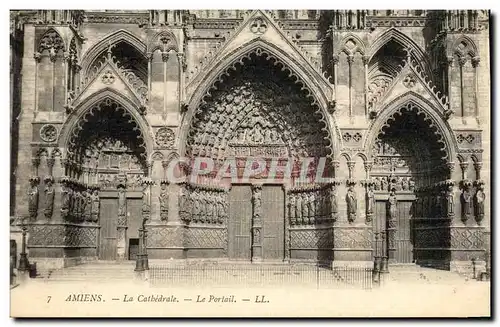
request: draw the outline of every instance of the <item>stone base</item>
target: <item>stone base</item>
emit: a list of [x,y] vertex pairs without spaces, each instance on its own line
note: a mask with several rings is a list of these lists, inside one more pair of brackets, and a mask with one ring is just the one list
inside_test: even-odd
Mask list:
[[366,268],[373,269],[374,265],[374,261],[339,261],[335,260],[334,262],[333,260],[331,265],[332,269],[337,268]]
[[373,261],[372,239],[373,235],[372,227],[363,223],[357,225],[351,224],[337,225],[333,227],[333,261]]
[[173,247],[169,248],[148,248],[147,251],[149,259],[185,259],[187,258],[186,249],[182,247]]
[[476,261],[473,265],[471,261],[450,261],[450,270],[472,279],[480,279],[481,273],[486,271],[486,265],[485,261]]

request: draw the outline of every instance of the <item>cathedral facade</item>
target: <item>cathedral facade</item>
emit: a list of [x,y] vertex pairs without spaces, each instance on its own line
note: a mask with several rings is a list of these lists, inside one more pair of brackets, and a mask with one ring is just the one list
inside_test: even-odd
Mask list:
[[[95,260],[131,260],[146,252],[150,260],[200,258],[247,261],[309,262],[324,261],[337,265],[370,265],[376,256],[392,263],[415,264],[458,270],[468,268],[472,261],[484,262],[489,245],[490,197],[490,121],[489,12],[477,10],[436,11],[414,10],[165,10],[119,11],[35,10],[11,12],[11,104],[12,122],[11,239],[18,239],[20,225],[26,227],[28,259],[46,267],[64,267]],[[265,164],[258,172],[241,180],[248,158],[257,158]],[[230,167],[233,162],[235,175],[217,178],[215,171]],[[283,174],[286,160],[302,161]],[[277,162],[279,178],[270,178],[273,164]],[[320,165],[325,179],[315,178]],[[302,164],[307,157],[315,168]]]

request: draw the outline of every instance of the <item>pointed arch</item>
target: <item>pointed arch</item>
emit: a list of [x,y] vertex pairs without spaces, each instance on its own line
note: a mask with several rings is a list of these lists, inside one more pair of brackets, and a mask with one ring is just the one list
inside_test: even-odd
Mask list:
[[[344,52],[348,55],[357,53],[358,52],[362,54],[360,55],[365,55],[366,53],[366,46],[364,41],[356,35],[352,33],[350,33],[345,36],[344,36],[339,44],[340,45],[339,50],[337,54]],[[353,44],[351,48],[348,47],[347,44],[350,40]]]
[[176,36],[169,30],[164,30],[157,33],[148,41],[147,48],[147,53],[152,53],[159,49],[163,51],[168,52],[172,50],[179,53],[179,48]]
[[82,73],[86,76],[94,61],[111,45],[115,44],[119,42],[124,42],[128,44],[137,50],[141,54],[146,58],[146,50],[147,48],[145,43],[132,33],[124,29],[119,30],[114,32],[101,39],[98,43],[94,45],[88,50],[83,54],[82,63]]
[[135,103],[117,91],[109,88],[104,89],[94,93],[85,99],[74,111],[70,113],[59,133],[58,143],[60,148],[67,150],[71,138],[74,132],[82,121],[87,113],[95,106],[104,101],[109,100],[114,102],[121,106],[125,111],[124,117],[127,118],[135,123],[142,137],[145,147],[147,153],[150,154],[153,152],[153,137],[151,134],[151,130],[147,121],[140,113]]
[[431,66],[429,58],[420,46],[408,36],[399,30],[395,28],[390,28],[377,38],[372,44],[367,52],[370,61],[384,45],[393,40],[400,44],[404,47],[410,49],[414,57],[424,68],[428,76],[432,76],[431,71]]
[[217,84],[223,82],[223,76],[230,76],[230,72],[236,70],[238,65],[245,65],[244,60],[249,59],[251,55],[255,54],[259,56],[263,56],[268,60],[274,61],[274,66],[282,66],[281,70],[287,72],[290,79],[296,84],[300,85],[302,90],[307,92],[306,97],[311,98],[312,106],[317,108],[316,112],[322,117],[318,120],[325,126],[321,129],[325,129],[329,137],[331,153],[337,153],[340,136],[340,132],[331,118],[328,111],[332,104],[330,95],[326,94],[323,88],[317,84],[316,79],[298,62],[287,53],[281,49],[261,39],[254,39],[244,45],[231,52],[213,64],[201,78],[201,82],[196,87],[188,101],[187,106],[187,111],[182,121],[179,135],[180,139],[180,151],[181,155],[185,155],[187,137],[190,128],[191,122],[200,104],[204,103],[204,98],[211,96],[211,90],[217,89]]
[[370,155],[372,146],[383,127],[387,126],[389,121],[394,119],[395,115],[399,114],[402,109],[410,105],[417,110],[418,115],[423,115],[425,120],[429,123],[429,127],[443,145],[443,150],[446,154],[446,157],[449,161],[456,157],[458,147],[452,130],[447,121],[442,118],[442,114],[426,99],[414,92],[409,91],[393,100],[383,109],[378,117],[372,122],[363,146],[366,153]]
[[[453,44],[453,46],[448,49],[448,54],[447,54],[449,57],[455,55],[453,54],[468,55],[474,57],[478,56],[478,51],[477,47],[475,43],[471,38],[466,35],[461,35]],[[462,45],[462,47],[459,46]]]

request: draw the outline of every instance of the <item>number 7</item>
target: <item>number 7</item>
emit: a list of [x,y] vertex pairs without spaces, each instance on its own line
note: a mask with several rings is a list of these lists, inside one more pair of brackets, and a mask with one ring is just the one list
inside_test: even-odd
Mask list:
[[49,303],[51,299],[51,296],[48,296],[47,299],[47,303]]

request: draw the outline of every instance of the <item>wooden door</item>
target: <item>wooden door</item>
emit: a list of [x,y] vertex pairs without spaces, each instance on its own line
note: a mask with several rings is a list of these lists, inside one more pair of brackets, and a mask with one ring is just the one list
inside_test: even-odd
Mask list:
[[395,243],[395,262],[400,263],[412,263],[413,259],[412,230],[411,225],[412,201],[398,201],[398,219],[396,224]]
[[281,186],[264,186],[262,189],[262,236],[263,234],[262,244],[263,260],[284,260],[284,192]]
[[118,212],[118,203],[116,198],[101,198],[100,215],[100,236],[99,259],[102,260],[116,260],[117,250],[117,234]]
[[251,202],[252,194],[251,187],[249,186],[233,185],[229,195],[229,211],[228,234],[228,253],[230,259],[241,260],[251,260],[251,232],[252,206]]
[[132,253],[138,251],[138,244],[136,244],[134,240],[138,240],[139,234],[138,230],[141,226],[142,222],[142,204],[143,202],[141,198],[127,198],[127,251],[129,260],[135,260],[135,255],[138,253]]

